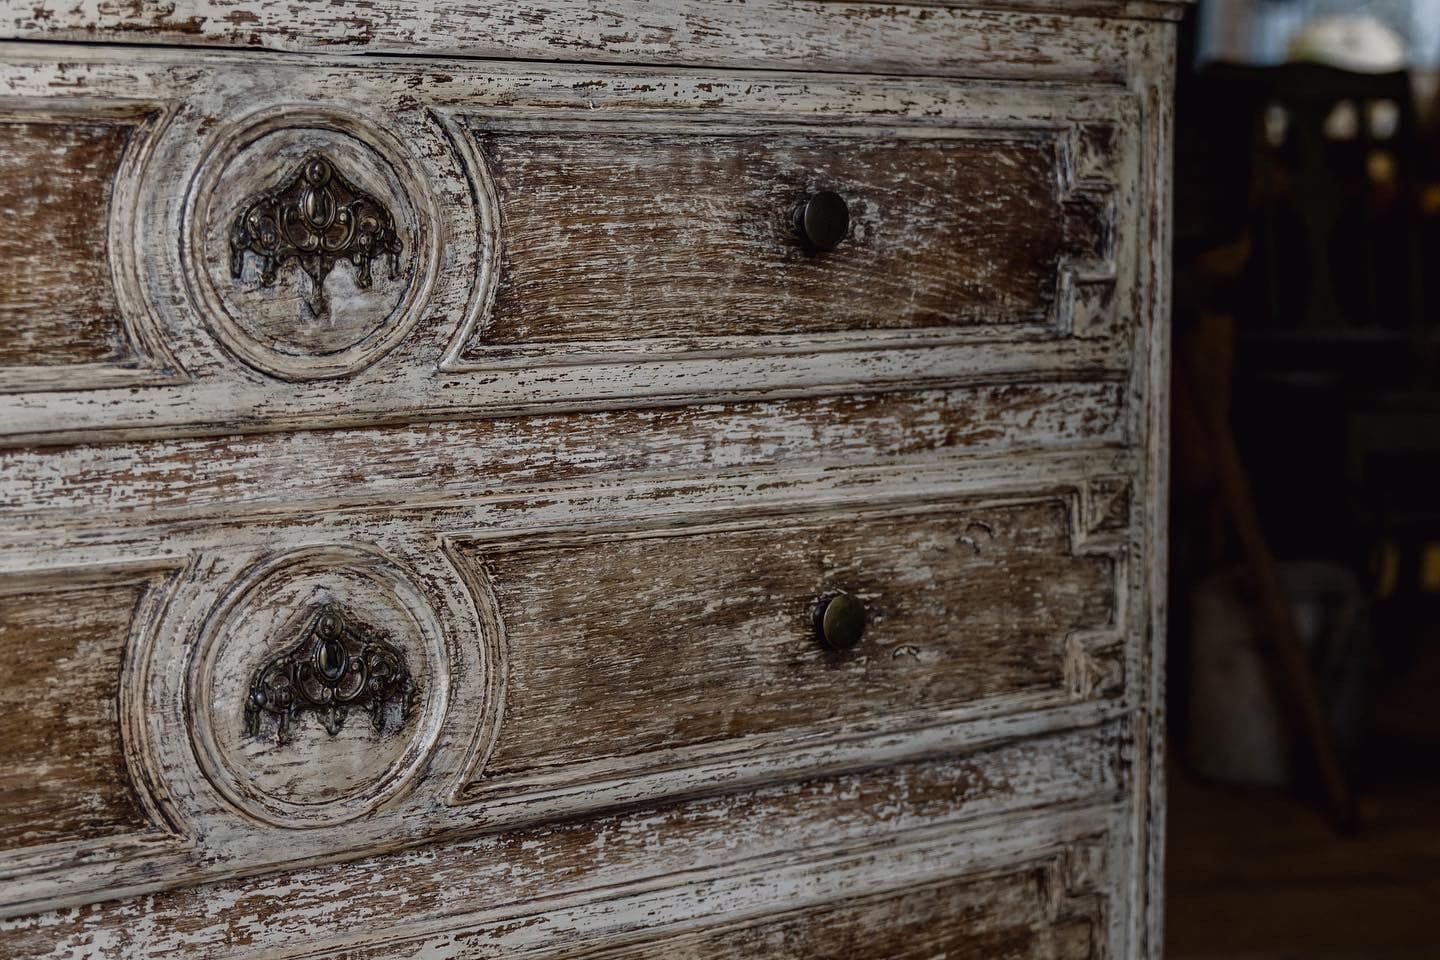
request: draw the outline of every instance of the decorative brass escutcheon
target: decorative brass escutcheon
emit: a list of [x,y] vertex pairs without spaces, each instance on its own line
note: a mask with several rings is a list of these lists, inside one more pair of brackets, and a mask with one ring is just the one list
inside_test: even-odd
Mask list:
[[815,610],[814,623],[817,636],[826,647],[836,651],[850,650],[859,643],[863,634],[866,618],[865,605],[861,599],[849,593],[838,592],[821,600]]
[[242,208],[231,230],[231,275],[238,280],[242,275],[247,251],[261,257],[261,285],[273,286],[280,266],[294,258],[311,281],[307,302],[314,317],[324,317],[329,309],[323,284],[336,263],[346,259],[355,266],[357,287],[371,287],[371,260],[387,255],[391,279],[397,279],[402,245],[391,214],[381,201],[349,182],[326,156],[314,153],[304,159],[294,174],[277,188],[254,197]]
[[352,620],[340,607],[327,603],[305,619],[298,642],[265,661],[252,676],[245,708],[246,731],[252,737],[260,736],[263,718],[273,718],[275,738],[283,743],[289,723],[305,712],[315,712],[329,735],[337,735],[351,709],[365,709],[375,730],[382,735],[399,730],[408,717],[417,689],[401,650],[382,634]]

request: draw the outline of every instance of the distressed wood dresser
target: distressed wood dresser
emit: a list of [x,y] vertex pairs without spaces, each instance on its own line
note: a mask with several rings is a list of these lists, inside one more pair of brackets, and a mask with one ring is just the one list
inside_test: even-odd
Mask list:
[[1134,958],[1158,956],[1169,103],[1177,4],[1166,0],[610,0],[66,2],[0,1],[0,512],[0,957],[813,958]]

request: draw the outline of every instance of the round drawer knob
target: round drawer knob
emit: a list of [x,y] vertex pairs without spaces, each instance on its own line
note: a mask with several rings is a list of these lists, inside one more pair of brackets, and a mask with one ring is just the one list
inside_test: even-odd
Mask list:
[[844,240],[849,230],[850,216],[846,201],[837,193],[827,191],[814,194],[806,201],[797,213],[797,230],[806,245],[816,251],[832,251]]
[[866,613],[863,601],[851,594],[841,592],[821,600],[815,611],[815,628],[820,641],[830,649],[838,651],[849,650],[858,644],[864,631]]

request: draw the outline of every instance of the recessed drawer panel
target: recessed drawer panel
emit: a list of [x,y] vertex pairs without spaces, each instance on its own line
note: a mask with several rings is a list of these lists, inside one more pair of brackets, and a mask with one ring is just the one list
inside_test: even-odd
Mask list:
[[0,652],[10,668],[0,694],[0,871],[10,853],[47,844],[100,842],[156,831],[126,766],[121,702],[125,652],[133,620],[162,584],[161,570],[124,568],[108,570],[74,570],[58,576],[0,576]]
[[1064,876],[1072,857],[1063,854],[1006,871],[954,879],[916,888],[795,910],[623,948],[586,954],[596,960],[799,960],[842,956],[859,960],[1085,960],[1106,956],[1104,922],[1107,896],[1097,890],[1079,889]]
[[557,786],[593,777],[637,772],[861,730],[933,723],[977,703],[1015,710],[1111,691],[1117,663],[1101,669],[1104,691],[1090,687],[1097,653],[1112,647],[1118,614],[1116,557],[1075,549],[1070,505],[1060,498],[1010,504],[894,513],[842,513],[654,532],[548,536],[511,544],[484,542],[458,548],[461,557],[483,571],[504,633],[508,659],[503,730],[469,792]]
[[71,111],[60,110],[0,110],[0,209],[5,210],[6,228],[0,238],[0,315],[6,334],[0,344],[0,390],[18,368],[33,381],[45,382],[47,368],[71,367],[50,381],[58,384],[76,375],[75,367],[90,373],[135,359],[122,322],[120,300],[106,261],[107,229],[102,213],[116,205],[112,190],[150,118],[135,109]]
[[[769,336],[976,326],[985,324],[1051,326],[1068,272],[1111,273],[1113,208],[1106,188],[1074,189],[1065,141],[1046,131],[937,136],[859,131],[842,136],[793,131],[713,136],[701,131],[606,133],[603,128],[554,133],[480,129],[475,132],[490,169],[504,226],[495,303],[468,350],[481,353],[500,345],[548,342]],[[816,250],[804,226],[806,205],[823,192],[838,198],[827,215],[834,249]]]

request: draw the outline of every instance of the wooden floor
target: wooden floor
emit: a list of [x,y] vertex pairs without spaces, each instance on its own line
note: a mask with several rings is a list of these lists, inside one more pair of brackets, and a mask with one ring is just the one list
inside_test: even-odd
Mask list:
[[1440,960],[1440,738],[1440,655],[1404,690],[1387,697],[1389,733],[1368,754],[1370,770],[1360,786],[1362,829],[1353,837],[1337,837],[1315,810],[1276,793],[1200,785],[1172,771],[1167,879],[1167,960],[1393,960]]
[[1388,791],[1363,800],[1364,829],[1355,837],[1337,838],[1316,812],[1281,796],[1172,781],[1167,903],[1167,957],[1172,960],[1264,960],[1440,958],[1440,787]]

